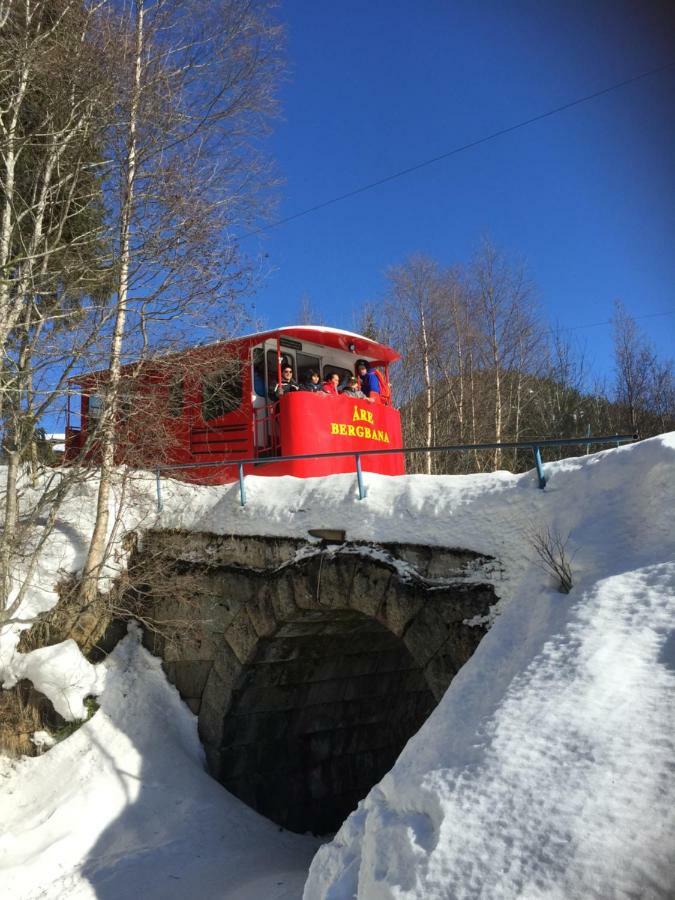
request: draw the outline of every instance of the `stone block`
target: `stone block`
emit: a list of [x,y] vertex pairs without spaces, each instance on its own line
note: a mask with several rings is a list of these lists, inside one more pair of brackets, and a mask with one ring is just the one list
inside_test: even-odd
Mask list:
[[223,683],[227,685],[229,690],[233,689],[237,684],[242,675],[243,669],[242,665],[229,645],[223,642],[213,660],[213,668]]
[[290,719],[289,726],[294,733],[306,735],[330,731],[341,725],[346,704],[327,704],[306,708],[294,709]]
[[185,699],[200,699],[204,689],[212,664],[211,660],[179,660],[174,663],[174,673],[173,682],[181,695]]
[[460,623],[465,619],[486,615],[491,607],[497,600],[492,587],[483,585],[463,584],[437,589],[430,593],[426,604],[435,606],[448,624],[455,624]]
[[291,576],[295,603],[298,608],[304,610],[316,610],[319,605],[319,572],[322,566],[322,557],[317,555],[302,562],[292,570],[287,570]]
[[261,585],[255,595],[247,602],[246,610],[256,632],[259,637],[267,637],[273,635],[278,628],[278,624],[275,613],[273,599],[274,591],[267,585]]
[[263,712],[285,710],[290,710],[304,704],[312,686],[307,684],[288,686],[259,684],[254,681],[236,692],[236,711],[255,712]]
[[227,705],[214,700],[206,695],[206,690],[200,705],[198,724],[200,736],[205,745],[220,749],[222,743],[222,739],[224,720]]
[[255,760],[258,772],[269,774],[279,774],[302,771],[303,762],[300,742],[298,737],[286,736],[286,739],[258,740],[252,750],[251,754]]
[[296,659],[302,652],[302,643],[291,637],[281,637],[278,632],[273,638],[260,642],[260,652],[255,661],[255,665],[274,664]]
[[310,590],[314,595],[316,604],[321,608],[337,610],[350,610],[350,599],[355,571],[360,559],[353,555],[327,554],[321,556],[318,563],[313,568],[310,581]]
[[271,596],[275,617],[280,622],[288,622],[298,617],[298,606],[296,602],[295,577],[293,573],[286,570],[280,574],[271,578],[269,584],[271,591]]
[[414,590],[405,585],[399,583],[386,593],[382,603],[377,612],[377,619],[392,633],[398,637],[402,636],[412,619],[416,616],[425,600],[422,590]]
[[220,778],[225,779],[238,778],[258,771],[258,765],[256,755],[255,748],[250,745],[242,745],[238,746],[226,746],[221,750],[220,757]]
[[223,746],[254,745],[263,740],[284,740],[291,731],[292,715],[285,710],[247,713],[241,709],[234,713],[227,713],[222,731]]
[[333,732],[316,733],[311,735],[306,743],[306,752],[309,758],[314,762],[321,762],[331,757],[336,751]]
[[440,651],[429,660],[424,669],[424,676],[427,684],[437,702],[439,702],[447,690],[457,671],[455,663],[451,655]]
[[206,742],[200,731],[200,736],[203,741],[206,759],[206,767],[209,773],[215,778],[220,780],[221,776],[220,765],[220,760],[221,756],[220,749],[211,745],[207,741]]
[[355,569],[350,600],[350,604],[352,608],[372,618],[376,617],[380,608],[384,603],[392,584],[393,572],[383,564],[369,559],[358,558],[359,562]]
[[317,705],[330,704],[341,701],[345,698],[345,694],[349,682],[344,679],[330,679],[309,684],[306,694],[306,705]]
[[243,664],[250,660],[254,655],[259,639],[255,629],[246,609],[241,609],[239,613],[232,621],[224,633],[225,642],[230,646],[239,661]]
[[329,783],[324,770],[324,767],[319,765],[312,768],[306,773],[307,789],[310,797],[315,800],[324,800],[330,796],[332,791],[333,785]]
[[417,666],[424,667],[429,660],[447,640],[449,629],[442,615],[439,611],[436,604],[424,603],[419,612],[410,624],[402,638]]
[[209,673],[203,692],[199,715],[199,723],[200,731],[211,744],[219,746],[222,741],[224,722],[225,716],[230,706],[241,668],[231,652],[225,651],[220,658],[216,659]]
[[163,660],[162,663],[162,667],[167,678],[170,683],[175,685],[175,662],[171,661]]

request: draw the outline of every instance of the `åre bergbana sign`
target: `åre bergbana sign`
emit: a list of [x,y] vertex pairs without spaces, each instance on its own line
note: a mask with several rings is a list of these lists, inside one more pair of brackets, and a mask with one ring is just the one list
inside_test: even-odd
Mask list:
[[332,435],[363,438],[383,443],[390,443],[389,432],[374,427],[374,416],[372,411],[364,409],[354,406],[352,419],[352,423],[338,422],[331,422],[330,425]]

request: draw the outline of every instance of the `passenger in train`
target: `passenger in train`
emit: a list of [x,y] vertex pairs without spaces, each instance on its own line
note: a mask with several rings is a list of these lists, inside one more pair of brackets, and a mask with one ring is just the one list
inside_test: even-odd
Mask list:
[[314,369],[310,369],[307,373],[307,380],[300,386],[300,390],[303,391],[315,393],[324,393],[323,388],[320,382],[320,376],[318,371]]
[[370,366],[365,360],[360,360],[357,364],[356,369],[360,388],[364,395],[375,402],[379,402],[381,389],[379,379],[375,371],[374,367]]
[[326,393],[338,396],[338,386],[340,383],[340,375],[336,372],[331,372],[327,377],[323,384],[322,389]]
[[282,381],[276,384],[273,391],[275,399],[284,394],[291,392],[298,391],[299,387],[293,376],[293,370],[289,365],[285,365],[282,369]]
[[356,399],[365,399],[374,402],[371,398],[367,397],[358,385],[358,380],[356,376],[349,376],[346,385],[342,391],[342,395]]

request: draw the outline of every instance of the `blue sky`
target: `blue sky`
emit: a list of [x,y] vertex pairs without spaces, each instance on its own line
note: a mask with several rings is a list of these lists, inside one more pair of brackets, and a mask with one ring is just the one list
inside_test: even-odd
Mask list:
[[[585,326],[610,319],[614,299],[621,299],[663,355],[672,355],[675,342],[675,67],[300,219],[246,240],[247,250],[264,254],[269,273],[254,299],[256,313],[266,325],[290,323],[304,294],[328,324],[350,328],[359,305],[383,294],[386,268],[421,250],[445,264],[467,261],[484,235],[530,270],[545,319],[574,330],[599,374],[611,372],[611,328]],[[282,0],[276,14],[287,26],[290,74],[281,91],[283,114],[268,145],[283,179],[277,218],[284,217],[553,108],[675,60],[674,17],[657,4],[609,2],[505,2],[346,0],[337,3]]]

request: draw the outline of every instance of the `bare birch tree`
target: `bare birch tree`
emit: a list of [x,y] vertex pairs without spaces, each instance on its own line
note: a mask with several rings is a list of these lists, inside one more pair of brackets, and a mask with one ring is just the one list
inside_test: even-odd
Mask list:
[[660,360],[653,346],[640,331],[634,318],[629,315],[623,305],[617,301],[613,318],[615,369],[614,397],[623,411],[622,427],[646,436],[671,429],[675,423],[675,376],[672,360]]
[[[421,428],[408,429],[408,438],[416,437],[423,445],[431,446],[434,442],[434,409],[439,373],[439,362],[445,342],[446,323],[444,303],[445,295],[442,273],[436,261],[422,255],[415,255],[399,266],[393,267],[387,272],[388,286],[383,306],[387,332],[401,353],[402,363],[399,368],[398,403],[410,404],[418,397],[422,398],[421,409],[419,403],[415,404],[415,414],[421,413]],[[424,453],[424,472],[431,474],[433,467],[432,453]]]
[[[522,266],[514,266],[488,242],[484,242],[472,266],[471,275],[476,297],[476,313],[482,337],[480,367],[489,387],[488,401],[492,411],[492,434],[489,441],[518,440],[525,399],[524,379],[540,373],[538,360],[543,341],[542,329],[534,312],[532,286]],[[494,451],[492,465],[496,470],[502,466],[502,452],[499,448]]]
[[[26,530],[48,509],[40,541],[46,540],[67,481],[63,476],[47,477],[42,494],[33,492],[32,508],[23,511],[20,525],[21,463],[29,457],[35,458],[35,434],[40,418],[60,396],[66,376],[95,335],[105,311],[108,272],[100,188],[101,136],[110,99],[95,40],[98,7],[73,0],[18,1],[6,5],[0,30],[0,177],[3,189],[0,212],[0,331],[4,346],[0,362],[0,407],[2,414],[2,455],[6,467],[0,540],[0,620],[12,617],[18,609],[37,558],[40,542],[24,547]],[[25,578],[21,585],[11,583],[18,553],[22,559]]]
[[119,86],[118,116],[111,134],[111,171],[105,186],[117,228],[115,314],[101,395],[100,448],[100,477],[96,523],[83,573],[81,595],[85,603],[95,594],[107,547],[109,494],[116,455],[122,376],[126,360],[180,346],[181,331],[194,341],[195,327],[215,338],[236,327],[237,301],[250,282],[250,273],[232,232],[259,215],[267,203],[271,174],[256,148],[275,106],[273,88],[280,65],[280,30],[269,18],[265,5],[248,0],[194,0],[188,3],[166,0],[150,4],[137,0],[131,5],[126,42],[109,49],[110,78]]

